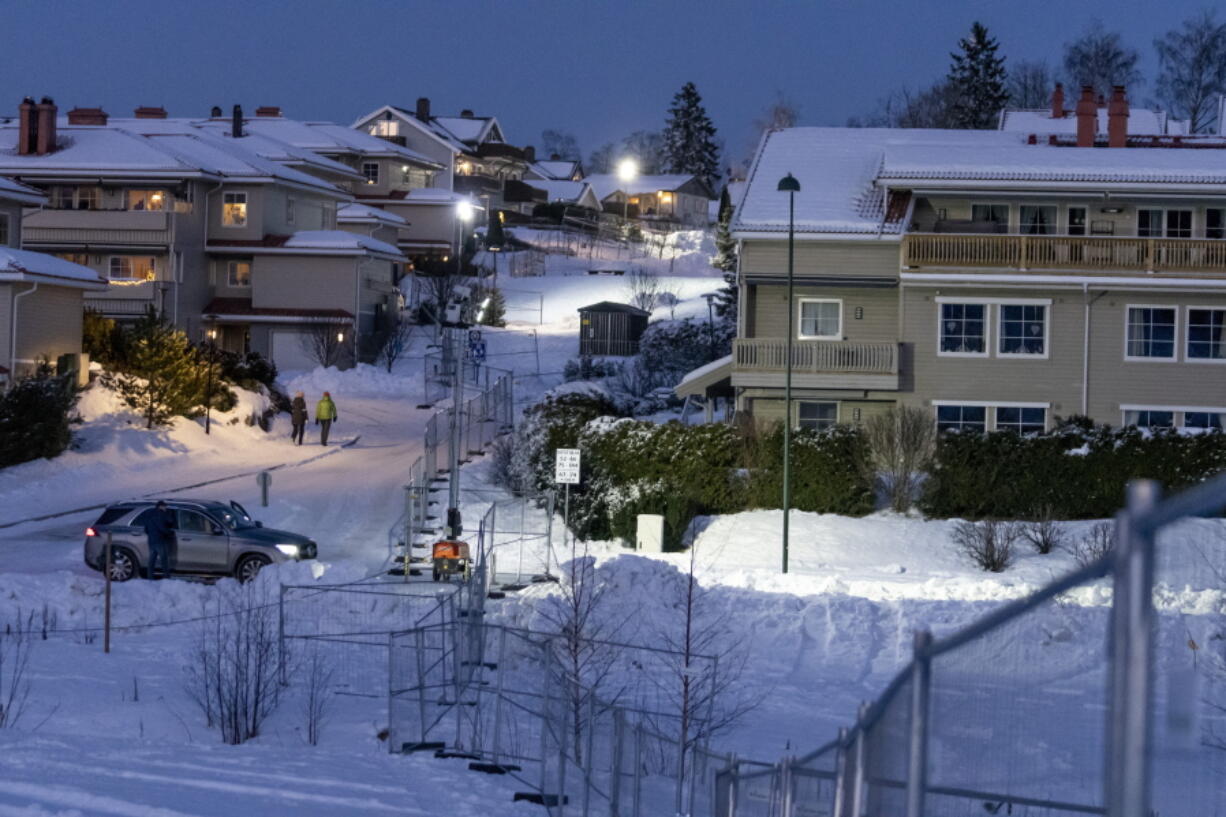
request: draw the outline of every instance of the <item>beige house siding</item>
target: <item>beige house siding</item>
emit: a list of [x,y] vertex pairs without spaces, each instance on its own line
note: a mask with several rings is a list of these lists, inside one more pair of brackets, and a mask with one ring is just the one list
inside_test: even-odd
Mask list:
[[60,355],[81,352],[83,301],[81,289],[42,284],[34,292],[32,284],[6,284],[0,285],[0,346],[0,364],[7,367],[11,358],[10,345],[14,295],[29,291],[17,301],[17,361],[16,374],[20,376],[32,372],[38,362],[44,358],[53,365]]
[[256,256],[253,263],[251,296],[253,308],[341,309],[354,314],[357,301],[355,289],[356,259],[349,257],[272,256]]
[[389,204],[385,207],[390,212],[400,216],[410,223],[400,230],[401,241],[446,241],[453,244],[456,238],[455,207],[451,205]]
[[[795,241],[794,275],[798,277],[811,275],[832,276],[856,276],[897,278],[900,264],[900,244],[896,241],[875,241],[819,242]],[[785,275],[787,271],[787,240],[746,240],[742,247],[740,262],[742,272],[751,279],[755,274]]]
[[[267,218],[263,196],[264,190],[259,186],[237,186],[228,185],[208,194],[208,232],[210,241],[253,240],[262,239],[265,233],[265,219]],[[243,227],[223,226],[222,221],[223,202],[226,193],[247,193],[247,223]]]
[[[872,416],[883,414],[896,404],[896,400],[888,399],[866,400],[861,399],[847,400],[844,395],[798,390],[794,390],[791,416],[794,424],[799,424],[799,404],[803,402],[833,402],[838,404],[837,422],[845,424],[863,424]],[[784,401],[780,398],[758,390],[743,396],[742,410],[748,410],[756,422],[762,425],[768,425],[782,421],[784,414]]]
[[[898,328],[898,293],[896,288],[839,287],[816,287],[802,285],[794,286],[793,322],[795,331],[799,334],[799,312],[801,301],[808,299],[841,301],[842,310],[842,326],[843,340],[851,342],[870,342],[895,341]],[[769,338],[785,338],[787,333],[787,285],[775,285],[749,284],[753,294],[749,304],[749,324],[754,330],[747,336]]]
[[18,203],[0,201],[0,237],[4,234],[7,227],[7,241],[0,241],[0,246],[20,247],[22,214],[22,206]]

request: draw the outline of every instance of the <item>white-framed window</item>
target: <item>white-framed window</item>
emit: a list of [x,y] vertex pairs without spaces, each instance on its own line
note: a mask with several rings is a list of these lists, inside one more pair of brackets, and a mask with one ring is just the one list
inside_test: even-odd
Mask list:
[[1160,305],[1127,305],[1126,310],[1126,337],[1125,360],[1174,360],[1176,356],[1177,307]]
[[246,227],[248,218],[248,198],[246,192],[228,192],[223,194],[222,225],[228,227]]
[[822,430],[832,427],[837,423],[838,407],[837,402],[815,402],[803,401],[798,403],[798,426],[803,429]]
[[983,204],[971,204],[972,222],[985,222],[995,224],[1000,232],[1007,232],[1009,221],[1009,204]]
[[988,328],[988,303],[940,303],[938,307],[939,323],[939,337],[938,354],[946,356],[987,356],[988,352],[986,341]]
[[156,257],[150,256],[140,256],[119,255],[110,257],[108,263],[108,274],[111,279],[123,281],[151,281],[156,279]]
[[842,312],[842,300],[835,300],[801,298],[798,303],[799,321],[799,339],[839,340],[842,336],[841,316]]
[[286,197],[286,210],[285,217],[287,225],[293,225],[295,222],[295,199],[292,197]]
[[1183,419],[1182,428],[1210,430],[1209,429],[1221,430],[1225,427],[1223,421],[1226,416],[1226,410],[1198,410],[1183,412]]
[[366,184],[377,184],[379,181],[379,162],[362,162],[362,173],[366,180]]
[[1046,430],[1046,409],[1041,407],[1007,406],[996,406],[995,411],[995,429],[999,431],[1006,430],[1022,434],[1040,433]]
[[1055,205],[1021,205],[1019,209],[1019,225],[1021,234],[1040,235],[1047,235],[1056,233],[1057,214],[1058,210]]
[[1188,307],[1187,314],[1186,344],[1185,355],[1188,362],[1226,362],[1226,308],[1196,307]]
[[1205,237],[1211,239],[1221,239],[1226,238],[1226,209],[1218,208],[1207,208],[1205,212]]
[[1067,210],[1067,234],[1071,236],[1082,236],[1086,235],[1087,221],[1087,208],[1080,206],[1070,206]]
[[1175,428],[1175,412],[1171,409],[1159,409],[1136,408],[1124,410],[1123,424],[1140,428]]
[[251,286],[251,265],[250,261],[240,260],[231,260],[226,262],[227,272],[227,286],[235,288],[246,288]]
[[10,216],[6,213],[0,213],[0,247],[8,245],[10,240]]
[[1039,304],[1009,304],[1001,303],[999,307],[999,326],[998,355],[1005,356],[1047,357],[1047,339],[1048,331],[1047,306]]
[[986,430],[987,407],[980,405],[946,404],[937,404],[936,413],[938,432],[958,431],[982,432]]
[[51,189],[50,206],[55,209],[95,210],[101,208],[102,195],[101,188],[94,186],[56,186]]
[[1192,234],[1193,211],[1189,209],[1170,209],[1145,208],[1137,210],[1137,236],[1145,237],[1191,238]]
[[169,196],[165,190],[141,190],[131,189],[126,191],[126,206],[129,211],[162,211],[169,208]]
[[371,124],[371,132],[373,135],[386,137],[400,135],[400,121],[393,119],[380,119]]

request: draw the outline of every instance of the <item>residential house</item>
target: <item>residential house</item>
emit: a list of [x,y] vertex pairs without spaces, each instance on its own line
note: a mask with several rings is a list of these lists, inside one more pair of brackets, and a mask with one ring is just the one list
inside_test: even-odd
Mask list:
[[[1107,100],[1100,96],[1096,97],[1091,88],[1083,87],[1074,109],[1067,108],[1063,85],[1056,82],[1048,108],[1028,109],[1006,108],[1000,112],[999,129],[1034,136],[1038,140],[1047,141],[1053,136],[1076,136],[1079,122],[1092,122],[1096,141],[1105,142],[1108,135],[1109,108]],[[1128,106],[1126,133],[1132,138],[1180,137],[1190,135],[1190,121],[1172,119],[1166,111]],[[1085,115],[1091,113],[1093,118],[1087,119]],[[1083,115],[1078,119],[1077,111]]]
[[548,181],[582,181],[584,177],[584,172],[580,161],[562,159],[556,154],[552,154],[548,160],[536,161],[528,166],[523,177],[525,181],[539,180]]
[[590,185],[605,211],[647,221],[695,227],[707,225],[710,201],[716,197],[705,182],[690,174],[647,175],[639,176],[627,183],[620,180],[616,174],[599,174],[586,177],[585,181]]
[[585,181],[557,180],[526,180],[523,184],[544,193],[544,201],[562,203],[570,207],[581,208],[597,213],[601,211],[601,204],[590,184]]
[[15,178],[48,192],[48,206],[27,213],[22,244],[94,268],[111,282],[106,291],[89,295],[87,305],[111,317],[129,321],[153,307],[194,338],[212,337],[224,348],[272,355],[283,368],[299,368],[304,361],[290,352],[306,343],[304,322],[342,324],[348,361],[388,305],[398,302],[394,285],[403,256],[394,245],[337,230],[337,207],[353,199],[342,185],[363,183],[363,175],[340,161],[250,130],[238,106],[223,128],[218,109],[206,120],[169,119],[161,108],[139,108],[133,118],[112,120],[100,109],[75,109],[59,122],[52,103],[32,145],[28,118],[0,124],[0,175]]
[[[1084,414],[1101,423],[1221,429],[1226,413],[1226,186],[1226,150],[1220,138],[1206,139],[1199,148],[1137,147],[1127,132],[1127,103],[1121,88],[1109,111],[1108,146],[1096,146],[1095,109],[1084,105],[1078,141],[1034,139],[1021,132],[811,128],[778,129],[763,136],[732,227],[740,249],[740,308],[733,354],[679,386],[681,394],[714,394],[731,387],[738,409],[766,422],[784,418],[784,371],[790,345],[793,374],[792,423],[813,428],[861,420],[898,404],[922,407],[942,429],[1039,431],[1061,417]],[[789,221],[789,195],[777,187],[789,173],[799,182],[794,221]],[[794,223],[793,298],[788,302],[788,231]]]
[[[6,386],[31,373],[44,361],[55,368],[63,356],[80,355],[82,348],[83,294],[105,289],[107,284],[98,274],[89,268],[41,253],[19,249],[23,208],[42,206],[47,197],[31,188],[0,177],[0,383]],[[81,376],[87,374],[87,362],[78,357],[75,362],[64,361]]]

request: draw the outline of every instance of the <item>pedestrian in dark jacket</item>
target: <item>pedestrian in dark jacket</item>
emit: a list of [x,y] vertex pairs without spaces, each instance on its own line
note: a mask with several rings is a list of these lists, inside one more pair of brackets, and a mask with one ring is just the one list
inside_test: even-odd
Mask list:
[[145,514],[142,523],[147,536],[149,559],[147,574],[149,579],[158,579],[157,568],[160,561],[163,577],[169,577],[169,552],[175,543],[177,523],[176,511],[169,509],[165,501],[158,501],[153,511]]
[[327,446],[328,437],[331,425],[337,421],[337,409],[328,391],[325,391],[322,398],[317,404],[315,415],[316,415],[316,423],[321,426],[321,445]]
[[291,439],[298,445],[302,444],[306,425],[308,418],[308,413],[303,391],[297,391],[291,402],[291,407],[290,411],[292,427]]

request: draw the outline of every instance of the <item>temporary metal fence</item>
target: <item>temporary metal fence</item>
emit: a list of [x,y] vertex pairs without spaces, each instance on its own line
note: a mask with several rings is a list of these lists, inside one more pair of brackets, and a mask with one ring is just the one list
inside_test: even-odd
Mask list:
[[[962,630],[939,640],[917,633],[912,660],[875,701],[862,707],[855,724],[829,743],[802,757],[786,757],[767,767],[731,762],[716,773],[713,814],[719,817],[877,817],[887,815],[958,817],[1003,814],[1045,817],[1100,813],[1113,817],[1178,817],[1226,813],[1226,652],[1221,645],[1226,615],[1226,543],[1221,522],[1166,530],[1159,548],[1155,544],[1159,530],[1184,517],[1215,513],[1226,506],[1225,475],[1160,504],[1156,482],[1131,484],[1126,508],[1116,517],[1114,551],[1022,600],[1004,606]],[[1188,566],[1203,564],[1204,594],[1191,611],[1180,610],[1171,588],[1188,587]],[[1100,580],[1111,578],[1110,595]]]
[[[511,430],[514,422],[513,376],[510,371],[482,366],[482,382],[476,392],[467,396],[461,405],[460,418],[459,462],[466,462],[474,455],[479,454],[500,435]],[[424,439],[424,476],[431,480],[446,472],[453,458],[451,448],[454,438],[451,432],[454,408],[450,407],[434,413],[427,422]]]

